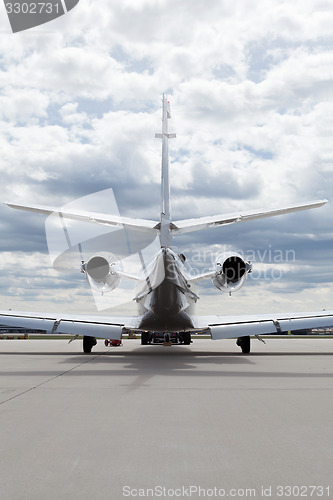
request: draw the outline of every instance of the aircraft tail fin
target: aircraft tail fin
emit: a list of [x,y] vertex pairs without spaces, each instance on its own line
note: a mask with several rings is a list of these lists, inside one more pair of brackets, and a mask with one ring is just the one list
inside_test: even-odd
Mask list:
[[171,231],[170,226],[171,222],[170,201],[170,192],[169,169],[169,150],[168,143],[169,139],[175,138],[177,134],[169,134],[168,129],[168,121],[171,117],[170,103],[165,94],[163,94],[162,121],[162,132],[155,135],[156,138],[162,139],[162,156],[161,179],[161,217],[160,221],[161,225],[161,247],[169,247],[171,242]]

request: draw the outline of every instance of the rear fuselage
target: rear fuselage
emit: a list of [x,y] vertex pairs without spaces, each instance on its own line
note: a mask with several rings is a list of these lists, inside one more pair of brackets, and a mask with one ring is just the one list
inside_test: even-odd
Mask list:
[[190,290],[190,286],[183,273],[183,266],[180,258],[171,248],[162,248],[161,258],[163,259],[164,271],[164,279],[157,287],[149,291],[145,297],[146,310],[143,315],[140,325],[140,329],[156,331],[180,331],[193,328],[192,322],[188,313],[191,305],[195,303],[197,296]]

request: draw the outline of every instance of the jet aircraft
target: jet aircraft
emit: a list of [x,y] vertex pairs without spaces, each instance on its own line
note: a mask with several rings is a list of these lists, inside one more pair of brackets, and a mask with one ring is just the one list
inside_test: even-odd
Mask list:
[[252,264],[235,252],[221,252],[211,270],[202,274],[190,275],[185,265],[185,256],[176,252],[172,246],[173,238],[186,233],[235,224],[321,207],[328,200],[322,200],[273,209],[262,209],[179,220],[172,220],[170,206],[169,157],[169,140],[176,136],[168,131],[168,122],[171,117],[170,106],[167,96],[163,94],[162,105],[162,132],[156,135],[162,143],[161,190],[161,210],[159,220],[138,219],[66,207],[51,207],[36,205],[21,205],[14,203],[6,203],[9,207],[46,215],[58,214],[62,220],[79,221],[111,228],[122,227],[129,231],[148,234],[159,239],[159,248],[140,276],[133,276],[123,270],[120,259],[113,253],[95,252],[81,263],[81,269],[95,293],[112,294],[122,280],[135,279],[143,286],[134,298],[138,307],[138,316],[98,315],[55,313],[0,311],[0,324],[8,326],[42,330],[52,334],[83,335],[83,352],[90,353],[98,338],[120,341],[123,333],[130,330],[141,334],[141,345],[153,342],[156,334],[170,344],[170,335],[178,343],[187,345],[191,343],[191,334],[199,331],[208,333],[213,339],[235,338],[243,353],[250,353],[250,336],[281,333],[285,331],[333,325],[333,311],[241,315],[233,316],[215,315],[199,316],[192,313],[199,296],[194,291],[196,281],[207,279],[219,290],[231,293],[240,289],[244,284],[248,275],[252,270]]

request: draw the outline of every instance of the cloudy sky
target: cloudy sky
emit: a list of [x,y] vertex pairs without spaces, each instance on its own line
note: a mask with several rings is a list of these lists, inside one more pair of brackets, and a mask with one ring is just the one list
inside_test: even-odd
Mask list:
[[[168,93],[172,108],[171,132],[177,132],[177,139],[170,142],[173,219],[261,208],[268,208],[332,197],[333,65],[333,6],[331,0],[238,0],[121,0],[82,0],[71,12],[45,25],[20,33],[12,34],[4,6],[0,6],[0,141],[1,197],[3,201],[61,206],[73,200],[112,187],[120,214],[157,219],[159,214],[161,143],[153,138],[161,126],[161,93]],[[318,210],[190,234],[176,240],[175,245],[186,253],[192,268],[208,267],[221,250],[233,248],[254,260],[254,272],[245,287],[231,297],[219,292],[208,282],[201,286],[200,313],[292,311],[331,309],[333,300],[333,221],[331,203]],[[15,211],[3,205],[0,209],[1,309],[95,311],[90,291],[79,269],[61,275],[51,267],[45,236],[44,216]]]

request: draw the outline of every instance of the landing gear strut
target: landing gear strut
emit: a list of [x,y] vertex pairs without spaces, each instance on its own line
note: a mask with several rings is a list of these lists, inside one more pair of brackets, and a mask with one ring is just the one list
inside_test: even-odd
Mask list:
[[85,336],[83,338],[83,352],[86,353],[91,353],[92,347],[96,345],[97,343],[97,341],[95,337]]
[[242,353],[246,354],[250,353],[250,336],[242,336],[244,337],[239,337],[236,342],[237,345],[242,348]]

